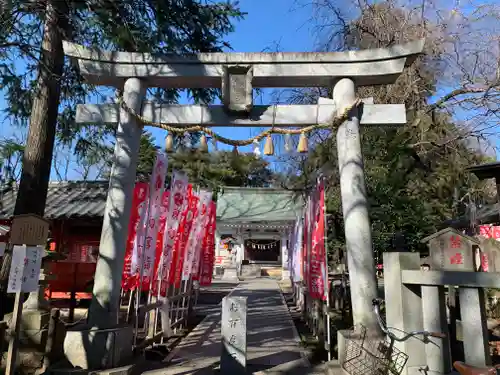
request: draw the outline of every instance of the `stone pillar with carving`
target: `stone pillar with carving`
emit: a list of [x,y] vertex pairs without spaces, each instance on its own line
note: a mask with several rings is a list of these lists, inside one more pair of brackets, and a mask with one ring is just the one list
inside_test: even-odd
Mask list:
[[128,227],[130,216],[140,142],[143,126],[139,119],[130,112],[141,113],[143,100],[147,87],[147,81],[135,77],[125,79],[123,93],[124,106],[120,109],[112,167],[109,180],[109,188],[104,213],[98,257],[94,280],[93,294],[87,324],[77,325],[67,331],[64,343],[64,353],[71,365],[85,369],[99,369],[115,367],[119,364],[132,359],[133,327],[118,325],[120,308],[120,294]]
[[[365,180],[360,134],[360,111],[354,107],[349,114],[349,119],[339,126],[337,133],[337,147],[341,194],[348,263],[354,325],[362,324],[370,330],[376,332],[380,331],[376,318],[372,311],[372,300],[377,297],[377,288],[375,262],[373,253],[371,227],[368,212],[368,204]],[[333,90],[333,96],[338,114],[342,113],[356,101],[356,90],[355,83],[350,79],[345,78],[338,81]]]

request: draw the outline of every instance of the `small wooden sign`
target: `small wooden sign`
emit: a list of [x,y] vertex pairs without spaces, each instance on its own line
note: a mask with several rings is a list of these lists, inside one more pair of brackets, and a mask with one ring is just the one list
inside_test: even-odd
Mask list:
[[31,214],[27,214],[25,215],[19,215],[14,217],[11,228],[10,239],[11,244],[16,245],[45,245],[48,238],[49,226],[49,222],[37,215]]

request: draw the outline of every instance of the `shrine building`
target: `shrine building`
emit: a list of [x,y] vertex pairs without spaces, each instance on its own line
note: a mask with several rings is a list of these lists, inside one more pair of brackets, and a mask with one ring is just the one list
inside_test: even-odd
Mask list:
[[[236,246],[243,246],[244,272],[248,275],[266,275],[282,277],[288,274],[281,271],[287,267],[287,236],[302,208],[302,201],[296,199],[292,192],[280,189],[224,187],[218,192],[216,244],[216,267],[221,268],[230,256],[230,251]],[[48,293],[52,299],[67,299],[73,292],[78,300],[91,298],[91,284],[95,270],[104,211],[108,187],[108,181],[98,181],[92,182],[77,181],[73,182],[51,182],[49,185],[45,213],[45,217],[50,223],[49,248],[66,258],[51,263],[50,271],[58,277],[49,283]],[[11,220],[13,216],[17,192],[17,185],[0,186],[0,240],[7,240]]]
[[221,268],[230,261],[231,253],[235,246],[242,246],[243,276],[267,276],[288,277],[288,236],[297,219],[302,214],[303,200],[294,193],[283,189],[225,187],[218,193],[217,204],[216,259],[216,268]]

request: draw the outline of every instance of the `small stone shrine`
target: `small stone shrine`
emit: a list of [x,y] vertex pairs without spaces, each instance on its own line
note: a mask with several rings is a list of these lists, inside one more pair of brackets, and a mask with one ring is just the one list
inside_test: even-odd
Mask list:
[[421,243],[427,243],[429,248],[429,263],[431,270],[458,271],[467,271],[472,272],[478,270],[480,262],[479,257],[479,250],[480,242],[474,238],[463,234],[452,228],[446,228],[423,239]]

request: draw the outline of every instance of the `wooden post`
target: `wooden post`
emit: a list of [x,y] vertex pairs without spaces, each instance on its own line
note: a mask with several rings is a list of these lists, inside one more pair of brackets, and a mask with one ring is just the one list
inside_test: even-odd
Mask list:
[[78,264],[74,262],[73,267],[73,282],[70,294],[70,305],[69,309],[68,320],[70,323],[74,322],[74,318],[75,310],[77,304],[76,295],[76,286],[77,280]]
[[129,323],[131,322],[132,313],[134,309],[134,296],[135,290],[131,290],[130,292],[129,290],[129,299],[127,307],[126,318],[126,322]]
[[17,362],[17,355],[19,343],[19,332],[21,327],[22,305],[24,301],[24,293],[20,292],[17,292],[15,298],[11,334],[9,340],[9,345],[7,357],[6,375],[14,375]]

